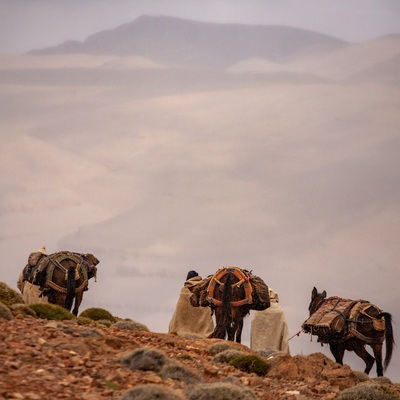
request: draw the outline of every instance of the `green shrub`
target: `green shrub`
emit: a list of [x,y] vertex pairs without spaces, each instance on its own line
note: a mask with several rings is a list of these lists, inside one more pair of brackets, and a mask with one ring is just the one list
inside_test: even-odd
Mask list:
[[53,320],[68,320],[77,319],[74,315],[64,308],[60,306],[54,304],[46,303],[33,303],[28,306],[35,311],[37,317],[44,319]]
[[10,308],[6,305],[0,302],[0,319],[12,320],[13,318],[12,312],[11,312]]
[[229,361],[229,364],[242,371],[248,373],[254,373],[260,376],[264,376],[268,370],[268,366],[266,362],[259,357],[251,354],[243,355],[234,358]]
[[194,387],[189,393],[188,400],[252,400],[256,400],[257,398],[249,389],[229,383],[208,383],[204,384],[199,384]]
[[172,379],[182,381],[188,384],[197,383],[202,380],[197,374],[193,372],[189,369],[182,365],[176,362],[171,361],[164,364],[160,372],[161,377],[165,379],[171,378]]
[[80,313],[79,317],[84,317],[89,318],[95,321],[104,320],[108,320],[114,322],[116,321],[115,317],[108,311],[102,308],[98,308],[94,307],[93,308],[89,308]]
[[129,354],[122,357],[120,359],[121,364],[127,367],[132,370],[136,370],[151,371],[160,372],[162,368],[168,360],[167,356],[162,352],[158,350],[154,349],[142,348],[138,348]]
[[0,302],[4,304],[9,307],[14,304],[16,304],[20,303],[24,304],[23,298],[22,297],[18,292],[11,288],[5,283],[4,282],[0,282]]
[[93,324],[93,320],[89,318],[80,316],[76,318],[76,322],[80,325],[89,325]]
[[233,359],[247,354],[242,351],[241,351],[233,349],[228,349],[223,351],[222,351],[214,356],[213,360],[217,362],[221,362],[228,363]]
[[124,393],[118,400],[157,400],[155,399],[164,400],[182,400],[182,398],[178,395],[171,389],[164,387],[152,384],[146,384],[137,386]]
[[146,331],[149,332],[149,329],[144,325],[140,323],[130,320],[123,320],[115,323],[110,326],[113,328],[124,330],[142,331]]
[[400,400],[400,396],[394,389],[390,387],[385,385],[365,384],[362,384],[349,388],[340,393],[340,400]]

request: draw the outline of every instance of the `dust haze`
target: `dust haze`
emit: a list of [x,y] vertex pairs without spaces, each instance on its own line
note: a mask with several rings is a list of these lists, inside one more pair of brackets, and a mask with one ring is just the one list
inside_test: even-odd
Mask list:
[[[49,252],[67,250],[92,253],[100,260],[97,283],[91,280],[80,309],[100,306],[119,316],[135,319],[156,332],[166,332],[187,271],[194,268],[204,277],[229,264],[251,270],[279,293],[292,335],[299,331],[305,319],[313,285],[331,295],[367,299],[393,315],[395,322],[400,320],[399,270],[400,202],[399,128],[400,36],[391,35],[323,50],[303,51],[279,60],[254,57],[238,61],[221,70],[191,69],[161,62],[143,55],[81,54],[0,55],[0,123],[2,139],[0,216],[1,226],[1,279],[15,289],[18,276],[30,253],[44,244]],[[291,355],[330,351],[303,334],[290,340]],[[396,351],[387,376],[398,381],[400,356]],[[345,359],[354,369],[364,369],[361,361],[346,354]],[[245,344],[248,344],[251,315],[245,321]],[[399,328],[394,325],[396,337],[400,343]]]

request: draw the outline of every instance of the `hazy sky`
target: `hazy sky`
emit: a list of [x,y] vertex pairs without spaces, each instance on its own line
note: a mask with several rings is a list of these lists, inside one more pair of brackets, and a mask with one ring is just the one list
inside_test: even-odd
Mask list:
[[83,40],[90,35],[104,29],[111,29],[135,19],[141,15],[166,15],[189,19],[217,22],[236,22],[254,24],[277,24],[304,28],[328,34],[351,41],[361,41],[392,33],[400,33],[400,1],[396,0],[233,0],[87,0],[0,0],[0,53],[21,53],[37,48],[55,45],[67,40]]

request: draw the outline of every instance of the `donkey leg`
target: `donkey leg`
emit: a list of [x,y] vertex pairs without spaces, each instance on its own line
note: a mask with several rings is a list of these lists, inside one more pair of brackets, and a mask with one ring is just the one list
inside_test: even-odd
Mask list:
[[242,319],[236,323],[236,328],[235,326],[236,334],[236,341],[237,343],[241,343],[241,339],[243,327],[243,319]]
[[[362,359],[363,359],[366,365],[366,367],[364,371],[368,375],[375,361],[375,358],[371,355],[369,354],[365,348],[364,344],[360,343],[353,347],[354,352]],[[381,359],[380,364],[381,372],[380,370],[381,375],[379,375],[379,370],[378,372],[378,376],[382,376],[383,374],[382,361]],[[377,371],[378,369],[378,364],[377,366]]]
[[236,327],[236,323],[234,322],[230,322],[227,326],[227,340],[230,341],[234,341],[235,337]]
[[382,352],[383,344],[374,344],[370,346],[373,350],[374,355],[376,363],[376,366],[377,376],[383,376],[382,354]]
[[343,359],[345,350],[345,346],[343,344],[335,343],[329,343],[329,346],[333,356],[334,356],[336,362],[342,365],[343,365]]
[[83,298],[83,293],[81,292],[75,296],[74,307],[72,313],[76,316],[78,316],[78,311]]

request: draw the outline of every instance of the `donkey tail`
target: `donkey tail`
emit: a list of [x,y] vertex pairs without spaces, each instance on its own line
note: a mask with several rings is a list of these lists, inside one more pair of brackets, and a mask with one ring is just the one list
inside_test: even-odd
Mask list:
[[390,313],[389,313],[384,312],[379,315],[380,317],[384,317],[385,321],[385,333],[386,349],[386,353],[384,363],[384,370],[386,370],[390,363],[395,343],[394,338],[392,322],[392,317]]
[[226,280],[224,284],[222,299],[222,324],[224,331],[224,338],[226,334],[227,334],[229,326],[231,323],[231,312],[232,290],[232,276],[231,272],[228,271],[228,275]]
[[67,283],[67,293],[65,303],[65,308],[70,311],[74,300],[76,291],[75,274],[75,267],[72,266],[68,268]]

